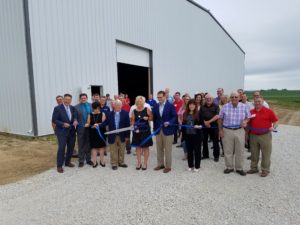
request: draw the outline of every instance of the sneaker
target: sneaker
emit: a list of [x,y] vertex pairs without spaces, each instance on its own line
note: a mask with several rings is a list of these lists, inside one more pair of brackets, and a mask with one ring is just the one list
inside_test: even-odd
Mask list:
[[194,172],[199,172],[199,169],[196,169],[195,167]]
[[193,171],[193,168],[188,168],[189,173],[190,172]]

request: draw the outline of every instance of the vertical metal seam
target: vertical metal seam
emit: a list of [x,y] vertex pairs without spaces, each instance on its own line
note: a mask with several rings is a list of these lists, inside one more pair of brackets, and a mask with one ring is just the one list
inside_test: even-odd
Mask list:
[[32,117],[32,124],[33,134],[34,136],[38,136],[37,115],[36,103],[35,90],[34,80],[33,65],[32,50],[31,39],[30,26],[29,13],[28,0],[23,0],[24,21],[25,36],[26,52],[27,59],[28,73],[29,86],[30,96],[31,105]]

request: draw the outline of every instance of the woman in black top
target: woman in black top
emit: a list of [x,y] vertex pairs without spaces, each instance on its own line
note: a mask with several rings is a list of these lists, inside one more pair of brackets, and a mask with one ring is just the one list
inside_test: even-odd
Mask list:
[[[152,119],[152,113],[148,108],[144,107],[145,102],[143,97],[141,96],[137,96],[136,99],[135,103],[136,105],[136,109],[132,112],[131,121],[131,125],[135,126],[135,128],[133,132],[132,145],[136,146],[136,150],[137,164],[136,169],[139,170],[142,168],[142,170],[146,170],[149,156],[149,146],[153,146],[152,138],[151,138],[147,141],[144,144],[143,142],[150,134],[151,136],[151,131],[149,123]],[[143,149],[144,161],[144,162],[142,167],[141,158],[142,151]]]
[[192,127],[183,127],[185,131],[185,141],[187,149],[188,157],[188,170],[198,172],[200,167],[201,157],[201,149],[202,131],[199,129],[196,129],[200,127],[201,121],[200,123],[199,113],[197,108],[197,104],[194,99],[193,99],[188,102],[186,110],[183,115],[183,125],[187,125]]
[[[104,155],[105,147],[106,145],[104,133],[105,133],[105,129],[104,127],[102,128],[101,126],[102,122],[106,119],[105,114],[100,112],[100,105],[98,102],[94,102],[93,104],[92,102],[92,113],[90,114],[88,118],[88,122],[90,129],[89,133],[91,152],[91,156],[93,164],[94,169],[98,166],[97,158],[98,152],[100,153],[100,165],[105,168]],[[97,125],[99,127],[101,134],[104,139],[104,140],[100,137],[97,129]]]

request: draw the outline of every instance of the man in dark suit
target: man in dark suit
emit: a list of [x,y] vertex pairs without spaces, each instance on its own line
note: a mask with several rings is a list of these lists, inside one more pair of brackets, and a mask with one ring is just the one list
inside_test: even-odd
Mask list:
[[173,137],[175,130],[175,126],[171,126],[176,124],[177,118],[176,111],[174,105],[167,101],[166,97],[166,93],[163,91],[159,91],[157,94],[157,98],[159,103],[154,106],[153,112],[153,116],[154,130],[161,128],[161,130],[156,134],[157,156],[157,167],[153,168],[156,170],[164,169],[162,172],[167,173],[171,171],[172,157],[172,145]]
[[[58,142],[57,161],[57,170],[59,173],[63,173],[63,167],[64,162],[66,167],[74,167],[74,164],[71,163],[71,159],[73,152],[76,138],[75,133],[75,129],[78,123],[77,120],[77,114],[75,108],[71,106],[72,96],[69,94],[64,94],[63,104],[56,106],[54,109],[52,117],[52,121],[56,126],[56,134]],[[67,153],[64,152],[67,145]]]
[[[124,162],[124,155],[126,143],[129,139],[130,135],[130,131],[131,130],[119,133],[109,134],[108,139],[109,146],[111,155],[111,162],[112,168],[113,170],[117,170],[119,165],[119,167],[121,167],[126,168],[127,166]],[[108,120],[108,126],[110,131],[123,128],[128,127],[130,126],[129,113],[123,110],[122,109],[122,103],[119,99],[114,102],[114,110],[110,113],[107,122]]]
[[92,165],[94,164],[91,161],[89,133],[88,124],[88,117],[90,114],[92,110],[91,109],[91,104],[87,102],[88,97],[86,93],[82,93],[79,95],[79,99],[80,103],[75,106],[75,107],[77,114],[77,119],[79,124],[77,127],[77,138],[79,150],[79,155],[78,153],[79,159],[79,167],[83,167],[84,165],[85,160],[87,164]]

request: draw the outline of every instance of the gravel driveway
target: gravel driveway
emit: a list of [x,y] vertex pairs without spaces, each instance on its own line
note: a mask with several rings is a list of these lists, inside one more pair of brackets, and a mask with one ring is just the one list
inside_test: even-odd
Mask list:
[[[135,157],[126,155],[126,161],[130,167],[126,169],[120,168],[116,171],[112,171],[110,167],[94,169],[88,166],[81,168],[67,168],[64,174],[59,174],[53,169],[31,178],[17,183],[0,186],[0,225],[25,225],[66,224],[72,225],[81,224],[91,225],[122,224],[146,224],[182,225],[197,224],[226,224],[285,225],[300,224],[300,127],[280,125],[278,133],[273,134],[273,148],[271,173],[268,177],[262,178],[257,174],[243,177],[235,173],[227,175],[223,174],[224,164],[223,158],[216,164],[213,159],[202,161],[200,173],[187,172],[187,162],[181,160],[182,152],[180,148],[173,148],[173,167],[172,172],[165,174],[153,170],[156,160],[155,147],[151,151],[150,165],[147,171],[135,171]],[[249,160],[245,162],[245,169],[249,169]],[[245,159],[249,155],[245,153]]]

